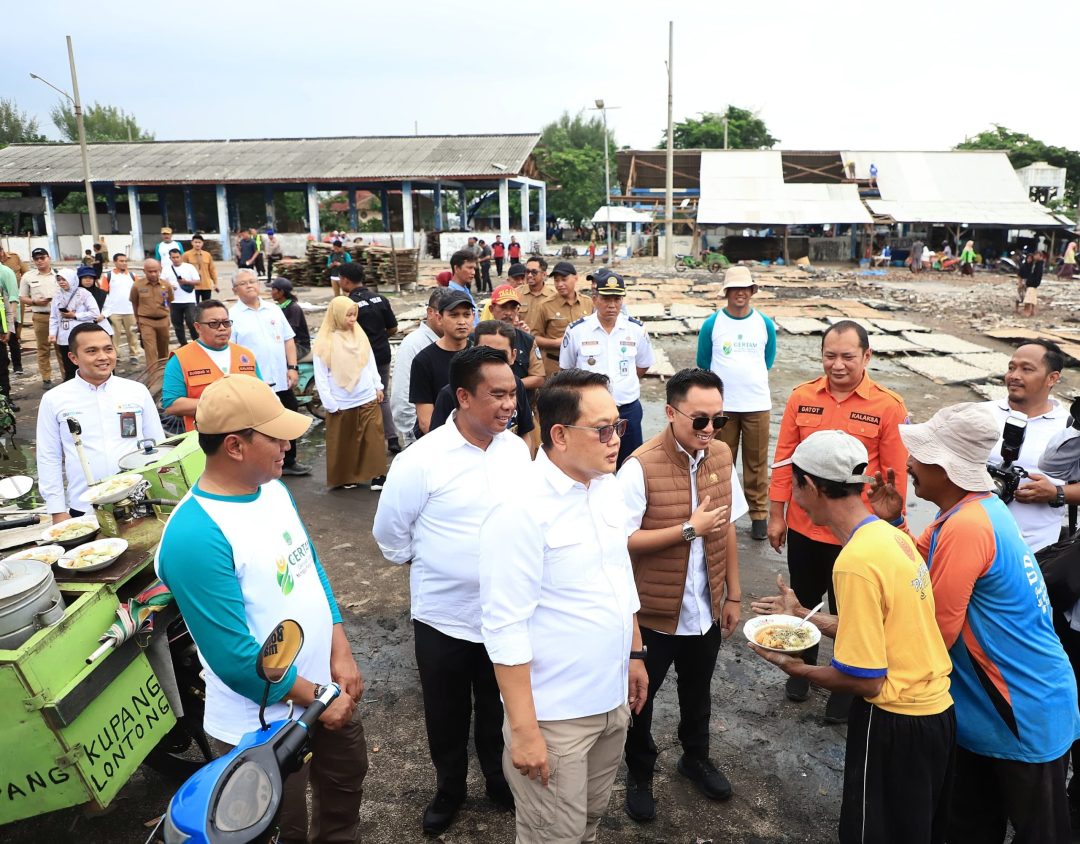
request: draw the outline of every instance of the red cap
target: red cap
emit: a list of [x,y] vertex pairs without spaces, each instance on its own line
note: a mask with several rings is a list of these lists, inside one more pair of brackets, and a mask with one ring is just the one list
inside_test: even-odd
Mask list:
[[447,287],[453,276],[452,271],[443,271],[436,275],[435,279],[439,286]]

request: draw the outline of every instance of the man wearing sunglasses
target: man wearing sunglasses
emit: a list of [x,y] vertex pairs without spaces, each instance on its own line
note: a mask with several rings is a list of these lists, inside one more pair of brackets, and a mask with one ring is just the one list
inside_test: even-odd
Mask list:
[[186,431],[194,430],[194,419],[200,396],[209,385],[230,373],[251,375],[262,379],[254,354],[244,346],[230,342],[232,324],[227,307],[220,300],[208,299],[197,304],[195,316],[195,339],[175,351],[166,364],[163,378],[161,404],[166,413],[181,419]]
[[559,359],[561,369],[577,368],[604,373],[609,379],[620,416],[628,422],[626,435],[621,440],[618,463],[619,467],[643,441],[641,426],[643,411],[640,401],[640,378],[653,364],[654,358],[648,334],[641,320],[624,315],[621,310],[626,294],[626,284],[621,275],[606,267],[586,277],[595,284],[593,296],[594,312],[570,324],[564,333]]
[[518,314],[520,320],[528,326],[529,333],[536,337],[543,325],[541,307],[545,302],[556,295],[555,290],[546,283],[547,262],[541,257],[532,255],[526,262],[520,273],[514,269],[522,265],[513,263],[508,271],[508,279],[517,285],[516,291],[522,299]]
[[673,663],[676,669],[680,712],[679,736],[684,752],[676,767],[710,800],[727,800],[732,792],[730,783],[709,757],[710,686],[721,641],[733,632],[740,618],[741,593],[734,522],[749,510],[736,476],[729,448],[718,437],[726,422],[722,379],[709,369],[693,368],[680,370],[667,383],[667,428],[637,449],[617,473],[629,511],[629,547],[641,608],[638,613],[649,681],[649,697],[628,731],[625,753],[628,770],[625,812],[636,821],[650,821],[657,815],[651,785],[658,752],[651,733],[653,700]]

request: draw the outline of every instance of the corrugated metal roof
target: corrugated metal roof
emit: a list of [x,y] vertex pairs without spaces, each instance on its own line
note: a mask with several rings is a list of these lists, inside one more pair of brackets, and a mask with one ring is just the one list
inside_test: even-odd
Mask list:
[[[540,137],[537,133],[516,135],[473,135],[277,139],[222,141],[176,141],[89,144],[90,171],[93,181],[140,185],[160,184],[391,181],[406,179],[497,179],[522,173]],[[78,145],[71,144],[46,144],[38,145],[12,145],[0,151],[0,185],[75,184],[84,181]]]
[[724,151],[702,151],[701,156],[701,195],[698,205],[698,224],[765,225],[805,225],[831,223],[871,223],[872,219],[859,197],[856,186],[852,184],[785,183],[781,151],[728,150]]
[[869,198],[865,201],[875,214],[887,216],[899,223],[964,223],[970,225],[1002,225],[1026,227],[1057,226],[1058,222],[1046,208],[1030,201],[1027,192],[1004,151],[962,151],[928,152],[878,151],[842,151],[841,155],[846,166],[853,164],[856,179],[869,179],[871,163],[877,168],[876,182],[881,199]]

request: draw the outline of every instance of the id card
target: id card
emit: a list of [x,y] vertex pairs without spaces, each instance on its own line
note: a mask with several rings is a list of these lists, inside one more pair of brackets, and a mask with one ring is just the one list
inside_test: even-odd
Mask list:
[[136,414],[133,412],[123,412],[119,414],[120,424],[120,434],[121,438],[132,439],[137,437],[137,427]]

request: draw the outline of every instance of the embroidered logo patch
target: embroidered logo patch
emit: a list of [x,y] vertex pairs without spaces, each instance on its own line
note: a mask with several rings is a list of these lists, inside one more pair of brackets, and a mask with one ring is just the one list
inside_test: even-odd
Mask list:
[[294,587],[294,581],[286,559],[282,557],[276,561],[276,578],[278,585],[281,590],[283,595],[288,595]]

